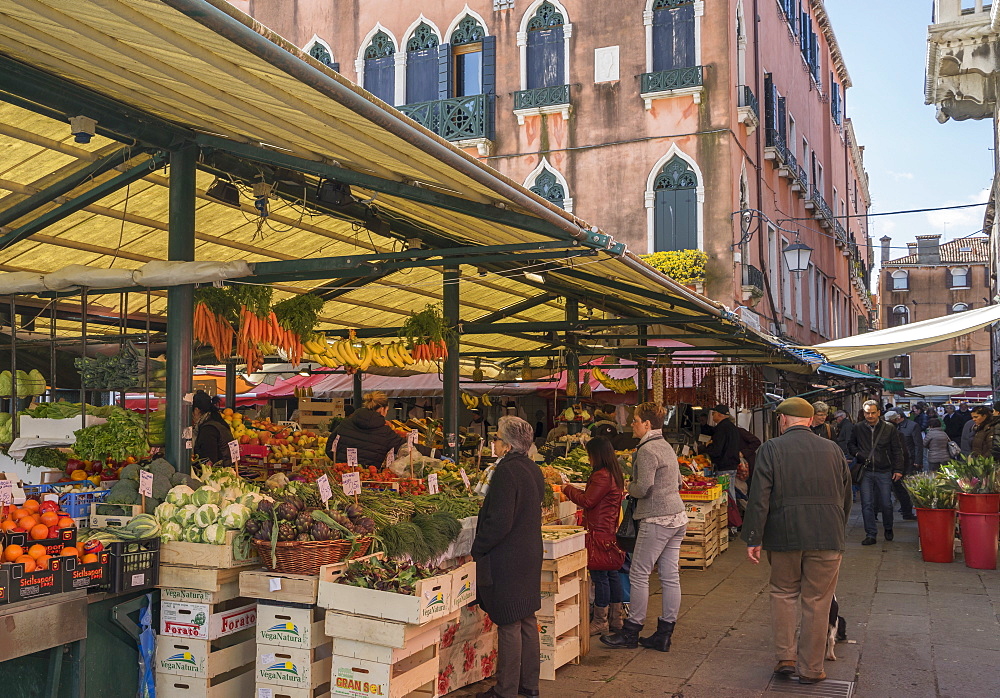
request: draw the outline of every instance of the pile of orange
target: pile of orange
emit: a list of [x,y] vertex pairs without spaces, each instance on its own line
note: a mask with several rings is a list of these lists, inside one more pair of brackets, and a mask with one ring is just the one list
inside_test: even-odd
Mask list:
[[49,501],[41,503],[33,499],[27,499],[21,508],[11,504],[6,507],[0,520],[0,533],[17,532],[26,532],[28,540],[41,540],[55,538],[59,529],[74,527],[74,522],[66,513],[60,511],[57,503]]
[[[25,548],[19,545],[6,545],[0,555],[1,563],[18,563],[24,565],[26,573],[48,569],[51,556],[46,553],[46,547],[36,543]],[[83,563],[98,562],[97,554],[87,554],[81,555],[77,547],[67,546],[60,549],[59,556],[75,556]]]

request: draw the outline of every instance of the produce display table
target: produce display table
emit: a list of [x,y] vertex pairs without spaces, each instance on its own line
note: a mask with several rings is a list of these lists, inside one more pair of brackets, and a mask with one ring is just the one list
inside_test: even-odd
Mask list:
[[87,594],[85,589],[71,592],[0,606],[0,627],[4,628],[0,635],[0,662],[83,640],[87,638]]

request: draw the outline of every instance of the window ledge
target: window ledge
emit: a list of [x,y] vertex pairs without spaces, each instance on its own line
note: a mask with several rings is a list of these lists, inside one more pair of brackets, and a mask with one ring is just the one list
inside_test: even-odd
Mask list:
[[952,290],[968,290],[972,287],[968,286],[953,286],[949,288]]
[[656,100],[686,96],[691,95],[695,104],[701,104],[701,96],[704,91],[704,86],[698,86],[694,87],[682,88],[657,92],[645,93],[639,95],[643,98],[646,110],[652,109],[652,102]]
[[[737,109],[738,121],[744,124],[748,136],[752,135],[759,125],[759,120],[756,112],[751,106],[739,106]],[[701,100],[696,97],[696,103]]]
[[513,110],[519,125],[524,125],[526,117],[556,114],[561,114],[564,120],[569,120],[572,109],[571,104],[557,104],[537,107],[533,107]]
[[668,98],[681,97],[691,95],[696,105],[701,103],[701,95],[704,91],[704,66],[693,66],[692,67],[653,72],[640,75],[640,95],[644,101],[646,110],[651,110],[653,100]]
[[480,157],[487,157],[492,154],[494,143],[492,140],[485,138],[474,138],[470,139],[452,141],[453,145],[459,148],[476,148]]

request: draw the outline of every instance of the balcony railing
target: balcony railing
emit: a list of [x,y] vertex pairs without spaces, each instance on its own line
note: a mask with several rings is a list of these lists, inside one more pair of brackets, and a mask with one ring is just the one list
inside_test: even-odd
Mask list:
[[835,234],[837,242],[846,246],[849,244],[848,234],[841,223],[835,220],[833,224]]
[[493,140],[494,135],[494,121],[493,117],[494,103],[493,95],[481,94],[398,106],[399,110],[433,132],[450,141],[481,139]]
[[741,85],[737,87],[738,104],[737,102],[737,107],[747,107],[751,109],[755,115],[759,116],[759,106],[758,101],[751,88],[746,85]]
[[764,272],[752,265],[744,265],[744,285],[749,286],[753,286],[763,291],[765,288]]
[[514,93],[514,109],[519,110],[568,105],[570,101],[570,85],[559,85],[518,91]]
[[808,187],[808,178],[805,170],[800,164],[796,164],[795,171],[795,177],[798,181],[803,189],[805,191]]
[[834,216],[832,211],[827,203],[815,186],[810,190],[810,200],[814,205],[817,212],[821,215],[815,216],[831,225],[835,222]]
[[641,74],[641,94],[656,93],[703,86],[703,66],[694,66],[692,67],[647,73]]
[[778,165],[781,166],[788,162],[792,155],[787,149],[785,139],[777,129],[769,128],[766,133],[765,147],[773,149],[776,153],[778,161]]

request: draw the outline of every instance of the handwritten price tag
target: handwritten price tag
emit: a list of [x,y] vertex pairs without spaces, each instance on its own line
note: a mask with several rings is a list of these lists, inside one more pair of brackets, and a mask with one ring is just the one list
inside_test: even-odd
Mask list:
[[419,439],[419,435],[418,430],[414,429],[410,431],[410,432],[407,438],[408,443],[411,448],[417,443]]
[[185,443],[185,449],[189,450],[193,448],[193,444],[191,440],[187,440],[183,443]]
[[334,438],[333,443],[331,447],[331,452],[333,455],[334,460],[336,460],[337,449],[339,444],[340,437],[339,435]]
[[439,489],[438,476],[435,472],[427,476],[428,493],[432,495],[439,493]]
[[356,472],[343,473],[342,482],[343,490],[346,495],[356,495],[361,493],[361,482],[360,473]]
[[321,498],[324,504],[332,497],[332,492],[328,475],[324,475],[315,480],[318,487]]
[[685,444],[682,448],[682,455],[684,456],[688,456],[691,452],[691,450],[689,446]]
[[0,505],[7,505],[12,504],[12,482],[8,480],[0,480]]
[[346,454],[347,464],[349,467],[356,468],[358,465],[357,448],[346,448]]
[[240,445],[238,440],[233,440],[228,443],[230,454],[230,460],[235,463],[240,460]]
[[387,453],[384,463],[384,467],[388,468],[392,464],[395,459],[395,451],[391,448]]
[[460,468],[459,473],[463,481],[466,488],[470,488],[470,480],[464,468]]
[[146,471],[140,471],[139,492],[142,496],[152,497],[153,477],[153,473]]

